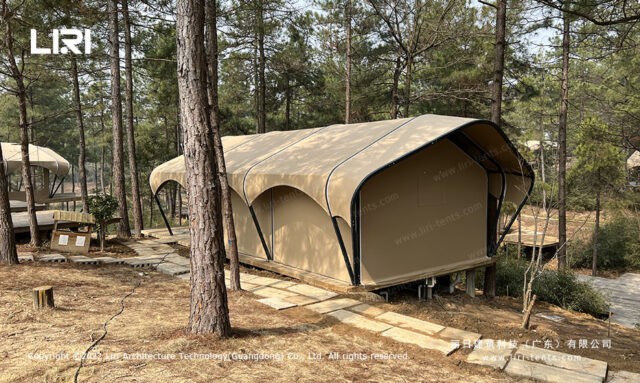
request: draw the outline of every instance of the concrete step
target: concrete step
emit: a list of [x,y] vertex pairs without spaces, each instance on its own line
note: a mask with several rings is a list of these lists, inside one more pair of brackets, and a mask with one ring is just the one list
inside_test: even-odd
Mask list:
[[381,315],[377,316],[376,315],[376,319],[382,320],[397,326],[410,329],[419,331],[428,334],[432,335],[444,329],[445,327],[440,325],[429,322],[408,316],[400,314],[393,312],[387,312]]
[[445,355],[449,355],[457,349],[459,345],[440,339],[408,330],[396,327],[392,327],[392,328],[382,333],[382,336],[388,337],[396,341],[404,343],[413,344],[425,349],[435,350],[441,352]]
[[324,314],[329,312],[354,306],[360,304],[361,302],[353,299],[347,298],[342,298],[338,299],[328,300],[307,306],[306,307],[318,313]]
[[539,380],[544,382],[555,383],[602,383],[604,380],[596,376],[571,370],[523,360],[515,359],[511,359],[505,369],[505,373],[515,376]]
[[532,361],[556,367],[562,368],[596,376],[603,382],[607,375],[608,363],[601,361],[592,359],[537,347],[532,347],[525,345],[520,345],[516,352],[516,357],[528,361]]
[[358,314],[345,310],[340,309],[335,311],[328,313],[328,315],[333,317],[342,322],[358,328],[375,332],[382,332],[387,330],[393,327],[393,326],[387,323],[370,319]]

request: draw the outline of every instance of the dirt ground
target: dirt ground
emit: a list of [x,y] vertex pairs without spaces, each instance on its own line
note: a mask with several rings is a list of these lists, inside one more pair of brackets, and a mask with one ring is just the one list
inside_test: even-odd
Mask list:
[[[130,248],[121,244],[117,239],[109,239],[105,241],[104,253],[100,249],[99,241],[92,239],[90,245],[89,256],[99,257],[100,256],[109,256],[117,258],[124,258],[133,257],[138,255]],[[28,239],[24,240],[19,240],[17,244],[17,249],[19,253],[45,254],[56,253],[60,251],[52,250],[48,247],[48,243],[44,243],[42,247],[37,248],[29,246]]]
[[[238,382],[471,382],[521,381],[489,368],[464,363],[466,350],[460,350],[449,357],[413,346],[399,343],[340,323],[330,318],[300,307],[279,312],[255,302],[253,295],[247,292],[229,293],[230,313],[234,336],[226,340],[190,336],[183,331],[188,319],[189,293],[188,281],[153,272],[143,272],[122,266],[82,266],[63,264],[28,264],[0,267],[0,382],[71,382],[79,364],[74,354],[82,354],[92,342],[101,336],[103,323],[120,310],[120,300],[141,282],[133,294],[126,299],[124,312],[109,323],[107,336],[94,350],[93,360],[88,360],[79,375],[78,382],[209,382],[213,381]],[[35,311],[32,307],[32,287],[52,284],[57,308]],[[371,360],[373,353],[398,356],[400,360]],[[328,359],[332,352],[338,353],[340,360]],[[231,360],[215,360],[225,354]],[[152,355],[142,359],[137,353]],[[191,354],[198,359],[187,359]],[[370,360],[361,360],[364,354]],[[173,355],[175,360],[164,359]]]
[[[472,298],[459,289],[452,296],[445,292],[430,302],[417,300],[417,291],[399,290],[390,295],[391,304],[383,304],[390,310],[420,318],[433,322],[482,334],[484,338],[499,340],[515,340],[520,344],[535,345],[542,348],[546,339],[551,341],[553,350],[608,362],[610,370],[622,370],[640,373],[640,329],[632,329],[612,323],[599,320],[589,315],[565,310],[545,302],[536,302],[531,320],[531,330],[520,329],[522,304],[520,299],[508,297],[498,297],[490,300],[480,296]],[[577,345],[580,339],[588,339],[588,348],[570,348],[568,342],[574,339]],[[560,323],[535,316],[539,313],[564,317]],[[611,348],[602,348],[602,340],[611,340]],[[592,348],[594,339],[598,342],[598,348]]]

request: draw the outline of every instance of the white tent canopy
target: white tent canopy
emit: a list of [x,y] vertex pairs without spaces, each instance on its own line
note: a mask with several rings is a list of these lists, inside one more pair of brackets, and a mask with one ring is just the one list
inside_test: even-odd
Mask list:
[[[68,174],[70,167],[69,162],[51,149],[29,144],[29,157],[31,166],[41,167],[47,169],[60,178],[64,177]],[[20,170],[22,165],[22,156],[20,144],[2,142],[2,159],[7,173],[12,173]]]

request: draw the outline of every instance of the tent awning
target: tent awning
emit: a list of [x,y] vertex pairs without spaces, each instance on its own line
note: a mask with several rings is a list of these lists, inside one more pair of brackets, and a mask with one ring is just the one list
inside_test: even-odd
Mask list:
[[[41,167],[47,169],[60,178],[64,177],[68,174],[70,167],[69,162],[51,149],[29,144],[29,157],[31,166]],[[2,148],[3,160],[7,173],[12,173],[20,170],[22,165],[22,160],[21,145],[13,143],[6,143],[2,142]]]
[[[504,187],[504,199],[519,204],[526,199],[533,181],[533,171],[521,157],[502,131],[490,121],[437,115],[423,115],[419,117],[344,125],[335,125],[319,128],[280,132],[276,131],[259,135],[223,137],[223,141],[229,184],[245,201],[249,207],[264,192],[276,186],[288,186],[300,190],[312,198],[332,217],[341,217],[351,223],[351,203],[359,188],[370,176],[421,149],[441,139],[450,138],[474,146],[469,150],[477,154],[474,160],[480,162],[492,176],[491,188],[496,197]],[[150,177],[150,184],[154,194],[166,181],[175,181],[186,187],[184,156],[180,156],[155,168]]]

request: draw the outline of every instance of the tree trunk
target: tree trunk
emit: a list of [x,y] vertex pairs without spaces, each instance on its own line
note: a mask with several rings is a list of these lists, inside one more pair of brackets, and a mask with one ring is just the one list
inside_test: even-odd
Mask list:
[[601,208],[600,203],[600,192],[597,192],[596,197],[596,210],[595,225],[593,237],[593,248],[592,271],[592,276],[597,277],[597,266],[598,244],[599,233],[600,219],[600,212]]
[[[19,263],[17,255],[13,230],[12,220],[10,212],[10,203],[9,201],[7,176],[3,165],[0,161],[0,263],[16,264]],[[3,159],[2,149],[0,146],[0,159]]]
[[74,101],[76,112],[76,119],[79,136],[79,151],[78,164],[80,175],[80,188],[82,204],[82,211],[87,214],[88,210],[87,201],[88,194],[86,168],[86,149],[84,128],[79,83],[78,78],[77,61],[75,55],[71,55],[71,72],[73,84],[73,89]]
[[128,9],[128,0],[122,0],[122,10],[124,26],[125,46],[125,75],[126,79],[125,88],[125,108],[126,130],[128,141],[128,153],[130,178],[132,193],[133,216],[134,222],[134,233],[135,237],[141,237],[141,232],[143,228],[143,220],[142,203],[140,194],[139,179],[136,156],[134,127],[133,90],[133,81],[131,43],[131,26]]
[[258,110],[259,114],[258,119],[258,133],[266,133],[266,91],[265,68],[266,64],[265,61],[264,40],[265,36],[264,19],[264,5],[262,0],[257,0],[257,15],[258,37],[259,68],[259,89]]
[[290,126],[291,104],[291,91],[290,82],[288,78],[287,81],[287,85],[285,91],[285,131],[286,131],[290,130]]
[[505,24],[506,26],[506,12],[507,0],[498,0],[497,2],[495,39],[494,58],[494,65],[492,91],[491,119],[495,124],[500,125],[501,117],[502,91],[504,67],[504,62],[506,39]]
[[100,181],[101,189],[103,194],[106,194],[105,178],[105,174],[104,170],[105,166],[105,149],[103,145],[101,148],[101,156],[100,177]]
[[[22,164],[22,175],[26,198],[27,210],[30,226],[30,235],[31,239],[30,244],[33,246],[40,246],[40,242],[39,229],[36,215],[33,182],[31,175],[31,168],[29,154],[29,125],[27,121],[27,114],[26,99],[27,95],[24,83],[23,74],[16,63],[13,46],[13,39],[11,33],[11,21],[6,14],[2,16],[5,22],[5,45],[12,76],[17,86],[16,93],[19,103],[19,120],[21,144]],[[6,4],[4,3],[4,7],[6,10]]]
[[409,117],[410,105],[411,89],[412,75],[412,71],[413,57],[410,51],[407,55],[406,71],[405,80],[405,98],[404,113],[403,117],[405,118]]
[[393,80],[391,99],[392,103],[391,110],[391,118],[396,119],[398,114],[399,96],[399,83],[402,70],[402,59],[399,55],[396,59]]
[[224,218],[227,230],[230,264],[230,290],[241,290],[237,241],[231,201],[231,193],[227,178],[225,162],[220,132],[220,125],[218,99],[218,55],[217,32],[217,0],[206,0],[207,49],[208,73],[208,97],[210,105],[210,119],[214,137],[214,145],[217,167],[217,172],[220,185],[220,190],[223,207]]
[[202,0],[177,0],[177,24],[176,28],[178,81],[187,183],[191,246],[190,250],[191,272],[191,287],[190,316],[187,330],[197,334],[213,333],[223,337],[229,336],[231,331],[224,274],[224,247],[220,205],[219,178],[215,176],[218,170],[215,156],[214,135],[209,119],[209,110],[207,96],[207,76],[206,59],[204,53],[204,5]]
[[566,230],[566,147],[568,102],[568,76],[570,40],[570,25],[569,16],[563,12],[562,71],[561,102],[558,131],[558,238],[560,247],[558,253],[558,269],[566,268],[566,243],[567,239]]
[[128,213],[124,172],[122,116],[122,104],[120,86],[120,65],[118,31],[118,9],[116,0],[108,0],[110,52],[111,90],[111,100],[113,139],[113,181],[115,188],[115,192],[118,203],[118,214],[121,218],[117,226],[117,236],[120,238],[130,238],[131,234]]
[[346,92],[345,97],[346,101],[345,116],[345,124],[350,124],[351,120],[351,53],[351,0],[347,0],[346,7],[346,74]]

